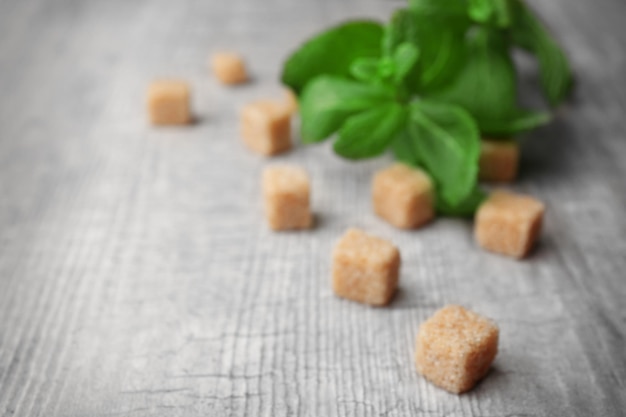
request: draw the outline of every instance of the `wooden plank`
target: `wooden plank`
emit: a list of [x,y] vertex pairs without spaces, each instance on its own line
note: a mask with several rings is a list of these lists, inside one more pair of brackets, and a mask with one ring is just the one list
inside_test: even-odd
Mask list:
[[[238,136],[238,108],[251,99],[282,94],[277,81],[281,59],[304,38],[334,21],[361,16],[385,19],[402,1],[296,1],[278,0],[89,2],[31,0],[0,3],[0,251],[0,416],[329,416],[620,416],[626,407],[626,284],[626,219],[626,144],[623,139],[626,90],[623,84],[626,37],[621,20],[626,8],[620,0],[531,2],[565,43],[577,73],[577,92],[555,123],[525,138],[522,176],[514,188],[540,197],[549,207],[541,245],[531,258],[523,263],[487,254],[473,245],[470,222],[444,218],[418,232],[398,232],[372,216],[369,199],[369,178],[388,158],[350,165],[334,156],[327,145],[302,147],[275,160],[303,164],[312,174],[318,227],[310,233],[272,234],[263,223],[258,182],[260,171],[268,162],[246,152]],[[461,303],[495,319],[501,326],[501,350],[489,377],[468,395],[456,396],[437,390],[417,375],[413,366],[413,343],[420,322],[445,303]],[[397,242],[404,256],[400,293],[388,309],[371,309],[334,298],[329,287],[329,255],[338,236],[349,226],[358,226]],[[187,129],[152,129],[146,124],[142,97],[149,79],[171,75],[191,81],[200,123]],[[256,82],[230,91],[207,76],[206,60],[211,50],[236,49],[248,57]]]

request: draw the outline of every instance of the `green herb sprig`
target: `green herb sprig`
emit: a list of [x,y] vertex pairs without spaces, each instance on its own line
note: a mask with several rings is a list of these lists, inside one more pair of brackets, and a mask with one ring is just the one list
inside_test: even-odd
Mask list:
[[427,170],[437,186],[437,210],[444,215],[472,215],[485,196],[477,184],[481,136],[510,137],[546,124],[552,117],[550,111],[538,111],[521,107],[518,98],[518,74],[511,55],[515,49],[522,49],[533,55],[539,63],[540,87],[549,107],[554,108],[564,101],[572,85],[572,73],[564,53],[545,27],[522,0],[410,0],[407,8],[396,10],[387,26],[371,21],[351,21],[332,28],[310,39],[288,58],[283,68],[282,81],[299,95],[302,139],[305,143],[320,142],[335,134],[334,152],[352,160],[375,157],[390,149],[399,161]]

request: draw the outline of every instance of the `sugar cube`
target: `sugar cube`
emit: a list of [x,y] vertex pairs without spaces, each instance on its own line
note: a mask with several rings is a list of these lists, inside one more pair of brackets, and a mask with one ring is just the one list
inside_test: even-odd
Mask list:
[[479,178],[484,181],[503,182],[510,182],[514,180],[517,175],[519,156],[519,146],[517,142],[513,140],[498,141],[484,139],[481,144],[481,151],[479,163]]
[[456,305],[449,305],[439,310],[421,325],[417,336],[415,358],[417,371],[434,384],[439,387],[453,393],[461,393],[469,390],[481,379],[486,375],[498,351],[499,328],[492,321],[476,313]]
[[495,191],[490,196],[478,209],[475,221],[475,237],[479,245],[487,250],[517,258],[522,258],[528,254],[537,239],[542,227],[542,221],[545,208],[541,202],[529,196],[516,194],[505,191]]
[[310,207],[310,183],[308,175],[304,169],[294,166],[270,166],[264,170],[262,180],[266,214],[269,225],[273,230],[306,229],[312,227],[312,217]]
[[338,242],[333,253],[332,284],[335,294],[343,298],[375,306],[387,305],[395,293],[399,277],[399,270],[401,261],[399,250],[391,243],[383,239],[369,235],[359,229],[349,229]]
[[241,131],[242,137],[246,145],[252,150],[262,155],[269,156],[283,152],[291,148],[291,115],[288,109],[284,105],[267,100],[251,102],[243,108],[241,115]]
[[187,124],[191,122],[190,101],[190,89],[187,83],[183,81],[171,80],[154,81],[149,87],[147,97],[147,104],[149,116],[151,123],[155,125],[178,125]]
[[285,91],[285,95],[284,99],[285,101],[285,105],[289,112],[292,115],[298,112],[299,107],[298,98],[294,91],[290,89],[286,89]]
[[434,216],[434,201],[433,186],[429,176],[419,169],[410,167],[401,163],[397,163],[376,173],[373,180],[372,189],[372,198],[375,213],[396,227],[407,229],[416,228],[430,221]]
[[245,63],[242,57],[238,54],[230,52],[221,52],[213,55],[210,64],[214,74],[221,83],[228,85],[232,85],[245,83],[248,79]]

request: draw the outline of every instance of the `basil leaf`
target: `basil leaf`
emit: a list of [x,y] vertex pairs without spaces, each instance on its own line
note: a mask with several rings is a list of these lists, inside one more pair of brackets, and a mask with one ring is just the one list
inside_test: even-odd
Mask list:
[[469,217],[473,216],[480,205],[486,199],[487,195],[477,184],[467,197],[455,205],[450,205],[445,201],[441,199],[437,199],[437,212],[441,214],[452,216]]
[[454,207],[463,202],[471,193],[477,182],[478,162],[480,154],[480,137],[476,124],[469,114],[460,107],[431,101],[417,101],[410,104],[410,118],[413,123],[409,123],[409,131],[412,136],[413,145],[420,160],[431,175],[437,185],[439,196],[447,206]]
[[395,72],[394,76],[396,83],[401,83],[414,67],[418,60],[419,56],[419,51],[417,47],[410,43],[406,42],[399,45],[395,50],[393,55],[393,59],[395,66]]
[[427,16],[432,16],[461,19],[466,19],[467,9],[466,0],[409,0],[409,8],[416,13]]
[[424,166],[419,157],[419,150],[415,143],[419,140],[418,135],[419,134],[415,129],[414,122],[409,118],[407,121],[407,125],[397,133],[391,144],[391,148],[396,160],[406,163],[406,164],[418,167]]
[[352,116],[346,120],[345,124],[340,128],[338,140],[334,144],[334,151],[345,158],[354,159],[370,158],[382,154],[399,131],[404,127],[407,114],[406,107],[396,102],[389,102]]
[[466,47],[467,51],[463,69],[449,85],[428,95],[432,98],[461,106],[473,116],[483,134],[496,136],[517,134],[544,124],[550,119],[548,115],[541,113],[536,113],[521,109],[517,106],[517,73],[506,43],[499,33],[487,28],[481,28],[468,38]]
[[378,77],[379,64],[379,60],[375,58],[358,58],[351,64],[350,68],[350,72],[353,77],[357,80],[365,82],[374,82]]
[[513,12],[511,4],[511,0],[491,0],[493,1],[495,25],[500,28],[507,28],[512,25],[513,17]]
[[322,74],[329,74],[349,77],[351,64],[358,58],[376,58],[380,56],[380,50],[383,34],[383,28],[379,23],[371,21],[350,21],[330,29],[305,42],[299,49],[290,56],[283,67],[282,82],[293,89],[296,93],[300,93],[304,86],[315,77]]
[[511,30],[511,36],[514,43],[534,54],[539,62],[541,85],[548,102],[554,107],[561,103],[567,96],[573,84],[573,78],[570,66],[565,53],[551,36],[543,24],[524,3],[518,0],[514,3],[516,7],[516,18]]
[[480,120],[497,120],[515,106],[517,98],[517,84],[515,67],[506,47],[499,37],[493,36],[491,32],[485,29],[479,29],[467,41],[467,51],[463,65],[463,69],[450,85],[432,95],[439,100],[453,103],[462,106],[474,116],[480,124]]
[[518,134],[531,130],[549,123],[553,119],[550,113],[519,109],[513,109],[500,119],[492,120],[488,120],[484,119],[480,121],[480,130],[485,134],[497,137],[505,137],[509,138]]
[[302,94],[300,100],[301,130],[302,140],[306,143],[317,142],[325,139],[338,130],[347,118],[352,115],[386,101],[391,101],[394,97],[391,91],[381,86],[364,84],[354,81],[334,76],[324,75],[317,78],[307,85]]
[[476,21],[482,23],[487,23],[491,19],[494,12],[493,0],[468,0],[468,13],[471,18]]
[[512,22],[512,14],[510,0],[469,0],[468,9],[468,14],[474,21],[500,28],[506,28],[510,26]]
[[357,80],[369,83],[392,84],[397,87],[401,86],[404,79],[411,70],[418,59],[419,55],[419,51],[413,44],[407,43],[401,43],[395,50],[392,56],[384,56],[380,59],[372,58],[360,58],[354,61],[350,68],[350,72]]
[[387,55],[391,55],[397,46],[403,43],[408,42],[416,46],[419,51],[419,60],[407,71],[406,84],[409,90],[413,92],[422,92],[436,88],[449,82],[460,69],[464,58],[463,32],[467,29],[468,20],[454,21],[436,15],[422,14],[406,9],[399,9],[394,14],[385,34],[384,48]]
[[[424,168],[428,171],[428,169],[420,159],[418,153],[419,152],[417,143],[419,132],[415,131],[414,126],[407,126],[398,133],[392,144],[392,149],[397,160],[412,166]],[[468,196],[456,204],[450,204],[441,198],[437,198],[436,204],[438,213],[446,215],[468,217],[473,215],[478,207],[486,197],[486,193],[480,189],[476,183],[473,189]],[[407,123],[414,123],[411,120]],[[415,136],[415,140],[411,139]]]

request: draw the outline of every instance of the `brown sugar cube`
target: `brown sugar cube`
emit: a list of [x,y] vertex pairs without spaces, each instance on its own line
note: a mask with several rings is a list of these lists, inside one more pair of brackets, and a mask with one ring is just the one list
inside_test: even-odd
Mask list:
[[516,178],[517,174],[519,158],[519,147],[518,143],[512,140],[505,141],[483,140],[481,146],[481,151],[479,163],[479,176],[481,180],[497,182],[511,182]]
[[490,196],[478,209],[475,221],[475,237],[479,245],[487,250],[517,258],[522,258],[527,255],[534,244],[541,230],[543,215],[545,208],[541,202],[531,197],[503,191],[495,191]]
[[299,108],[298,99],[296,94],[290,89],[286,89],[285,92],[285,105],[290,114],[292,115],[297,113]]
[[188,84],[182,81],[167,80],[153,82],[149,87],[148,91],[147,104],[149,116],[151,123],[155,125],[181,125],[190,123],[191,119],[190,104],[190,90]]
[[498,347],[499,329],[492,321],[460,306],[450,305],[439,310],[430,318],[421,324],[417,338],[415,357],[417,371],[435,385],[450,392],[458,394],[469,390],[481,379],[486,375],[497,353]]
[[213,55],[211,59],[210,65],[215,76],[222,83],[228,85],[232,85],[244,83],[248,80],[247,72],[243,58],[239,55],[235,53],[225,52],[221,52]]
[[275,166],[264,169],[262,180],[266,214],[269,225],[273,230],[281,230],[304,229],[310,228],[312,224],[312,217],[310,209],[310,183],[308,175],[302,168],[291,166]]
[[410,229],[418,227],[430,221],[434,216],[434,203],[433,186],[429,177],[422,170],[410,168],[406,165],[398,163],[376,173],[373,180],[372,189],[372,195],[374,210],[376,214],[398,228]]
[[250,149],[262,155],[269,156],[283,152],[291,148],[291,115],[284,105],[270,101],[265,100],[250,103],[243,108],[241,115],[241,133],[244,141]]
[[345,233],[336,246],[333,253],[332,284],[335,294],[340,297],[375,306],[382,306],[388,304],[395,292],[397,286],[401,259],[398,249],[391,243],[383,239],[369,235],[357,229],[350,229]]

